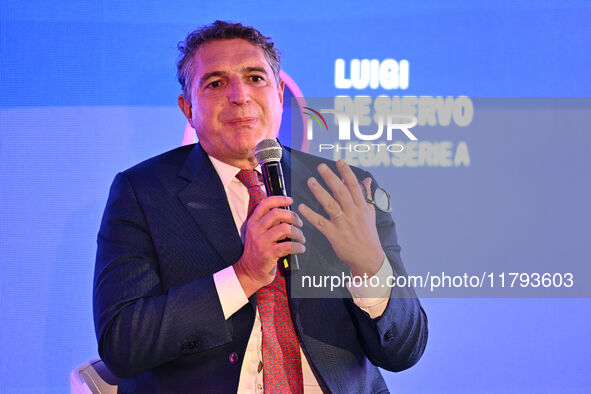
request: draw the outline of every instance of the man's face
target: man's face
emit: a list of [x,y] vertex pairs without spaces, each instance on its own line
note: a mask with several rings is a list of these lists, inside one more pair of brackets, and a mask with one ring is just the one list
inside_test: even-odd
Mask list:
[[283,82],[279,86],[261,48],[243,39],[214,40],[202,45],[195,54],[191,90],[191,102],[190,106],[183,97],[179,98],[179,104],[196,131],[199,141],[207,153],[224,162],[243,168],[247,162],[254,163],[254,146],[263,139],[276,137],[280,126],[283,107]]

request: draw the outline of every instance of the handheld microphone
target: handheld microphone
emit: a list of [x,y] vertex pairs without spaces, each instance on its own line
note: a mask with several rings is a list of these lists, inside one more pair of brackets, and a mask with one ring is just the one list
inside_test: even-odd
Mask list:
[[[287,193],[280,161],[282,156],[282,149],[279,143],[273,139],[266,139],[259,142],[255,148],[255,156],[261,167],[265,185],[268,196],[287,196]],[[299,270],[299,265],[297,255],[289,255],[279,259],[281,269],[285,272]],[[289,207],[283,208],[291,211]],[[288,239],[280,242],[289,241]]]

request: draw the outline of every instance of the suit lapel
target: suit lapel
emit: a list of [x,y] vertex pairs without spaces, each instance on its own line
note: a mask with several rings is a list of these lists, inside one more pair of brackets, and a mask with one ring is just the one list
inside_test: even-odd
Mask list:
[[[291,207],[292,211],[297,212],[299,203],[305,203],[310,205],[310,194],[306,181],[312,174],[309,169],[294,156],[292,155],[290,150],[283,148],[282,165],[286,187],[288,195],[293,198],[294,202]],[[299,324],[298,311],[302,296],[293,290],[297,289],[302,277],[307,270],[309,262],[307,258],[309,253],[298,255],[300,270],[295,272],[290,273],[286,280],[286,288],[290,304],[290,310],[294,324],[299,336],[301,329]]]
[[178,175],[190,181],[189,185],[177,195],[181,201],[225,264],[220,264],[219,270],[236,262],[242,253],[243,247],[235,225],[222,182],[202,147],[198,143],[192,150]]

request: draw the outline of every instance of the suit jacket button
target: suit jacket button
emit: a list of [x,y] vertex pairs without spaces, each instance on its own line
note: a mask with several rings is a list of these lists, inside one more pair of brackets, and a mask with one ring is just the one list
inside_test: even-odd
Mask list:
[[237,363],[239,358],[237,353],[235,352],[231,352],[229,356],[229,361],[231,364],[235,364]]

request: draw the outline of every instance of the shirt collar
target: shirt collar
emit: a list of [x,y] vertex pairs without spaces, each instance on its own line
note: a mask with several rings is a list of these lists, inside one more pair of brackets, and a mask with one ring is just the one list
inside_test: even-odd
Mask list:
[[[240,182],[237,178],[235,178],[238,173],[241,169],[228,164],[223,162],[208,154],[209,159],[214,167],[220,178],[224,187],[227,188],[230,183],[234,180]],[[261,169],[259,164],[255,169],[260,175]]]

